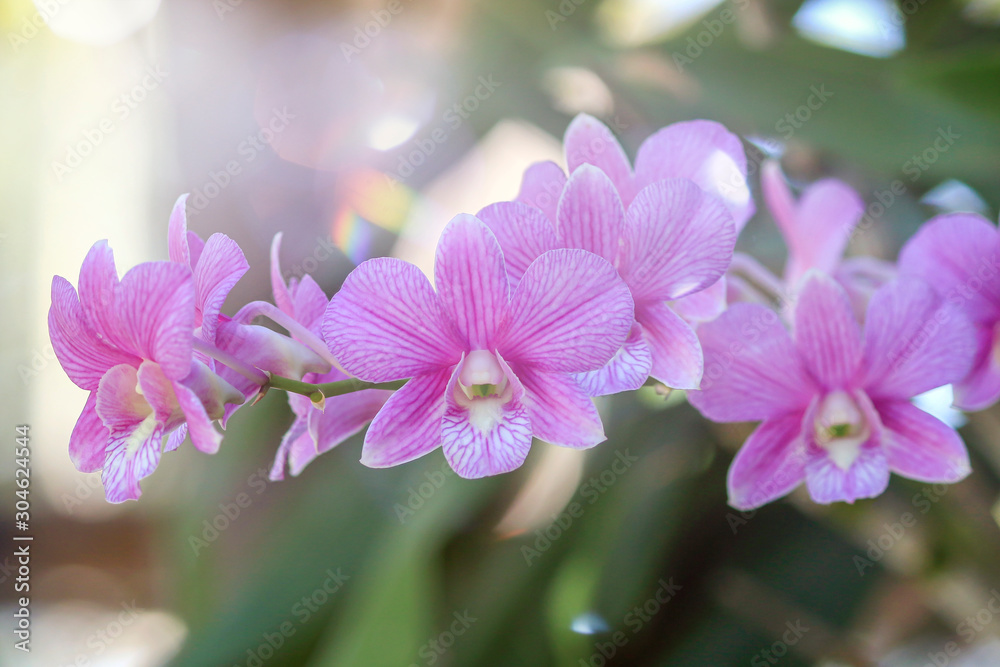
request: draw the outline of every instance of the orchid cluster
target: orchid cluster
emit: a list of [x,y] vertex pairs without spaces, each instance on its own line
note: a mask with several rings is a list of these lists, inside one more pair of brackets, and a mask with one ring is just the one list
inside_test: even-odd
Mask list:
[[[466,479],[507,473],[523,465],[534,439],[579,450],[606,440],[594,398],[655,384],[686,391],[691,405],[715,422],[761,422],[731,463],[728,482],[730,505],[750,510],[786,495],[804,483],[816,503],[849,502],[882,494],[892,473],[924,482],[955,483],[971,471],[965,444],[951,427],[913,405],[913,396],[951,384],[958,408],[979,411],[1000,399],[1000,234],[992,223],[972,213],[932,218],[904,248],[897,265],[874,258],[842,256],[864,210],[861,199],[847,184],[831,179],[809,185],[796,200],[776,162],[763,164],[760,189],[789,249],[782,277],[734,249],[741,229],[755,212],[742,140],[715,121],[682,122],[660,129],[640,146],[633,165],[607,126],[583,114],[568,127],[564,142],[566,168],[547,161],[528,168],[517,197],[450,220],[437,246],[433,279],[399,258],[376,258],[358,265],[331,299],[309,275],[285,283],[280,268],[280,233],[270,249],[273,302],[248,303],[231,318],[220,312],[227,295],[249,268],[240,246],[221,233],[203,240],[187,229],[184,196],[176,203],[168,227],[169,261],[142,263],[119,279],[108,243],[97,242],[83,262],[77,289],[58,275],[53,281],[49,328],[55,353],[70,379],[90,394],[70,439],[70,457],[81,472],[101,471],[109,502],[139,498],[141,481],[188,438],[200,452],[216,453],[231,414],[273,389],[286,390],[295,419],[277,449],[270,478],[298,475],[312,460],[367,427],[360,462],[374,468],[404,464],[440,447],[453,470]],[[267,317],[286,333],[253,323]]]

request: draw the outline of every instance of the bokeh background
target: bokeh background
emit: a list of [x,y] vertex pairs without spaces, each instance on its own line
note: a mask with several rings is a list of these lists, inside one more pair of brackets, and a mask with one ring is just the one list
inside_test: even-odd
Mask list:
[[[515,196],[522,169],[537,159],[561,159],[560,136],[573,115],[583,111],[604,119],[632,153],[647,134],[672,121],[716,119],[746,138],[755,197],[762,158],[778,157],[795,185],[830,175],[846,180],[879,212],[848,252],[891,258],[922,221],[941,210],[977,210],[995,220],[1000,196],[1000,7],[996,0],[405,0],[341,2],[290,0],[5,0],[0,3],[0,266],[3,277],[1,450],[0,664],[41,666],[327,667],[661,665],[1000,665],[1000,408],[953,416],[972,451],[975,473],[959,485],[935,488],[895,478],[883,497],[849,506],[816,506],[798,492],[753,514],[727,508],[724,473],[751,425],[709,425],[677,393],[665,398],[650,390],[600,401],[610,439],[590,452],[573,452],[537,443],[522,470],[496,478],[466,482],[449,473],[440,451],[391,471],[363,468],[358,437],[312,463],[299,478],[270,484],[265,473],[291,416],[280,391],[235,416],[218,456],[198,455],[189,445],[164,458],[139,502],[113,506],[104,502],[98,476],[76,473],[66,453],[68,437],[85,398],[55,363],[45,324],[51,275],[75,276],[91,243],[109,238],[121,271],[141,261],[166,258],[166,218],[178,194],[191,191],[190,227],[203,236],[222,230],[241,243],[252,266],[225,308],[268,296],[267,249],[274,232],[283,231],[285,276],[312,274],[330,294],[358,261],[390,253],[429,267],[438,232],[453,215]],[[12,649],[14,425],[27,423],[32,436],[32,653]],[[739,245],[779,269],[785,249],[761,204]],[[897,179],[905,191],[888,203],[885,192]]]

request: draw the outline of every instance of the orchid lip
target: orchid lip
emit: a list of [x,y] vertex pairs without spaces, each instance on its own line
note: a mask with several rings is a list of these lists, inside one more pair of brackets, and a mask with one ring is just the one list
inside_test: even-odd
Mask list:
[[467,402],[490,398],[510,399],[509,383],[495,355],[487,350],[473,350],[466,355],[458,380],[457,385]]
[[821,400],[813,426],[817,445],[824,449],[834,464],[844,471],[848,470],[860,454],[860,448],[869,438],[871,430],[863,413],[853,397],[843,390],[836,390],[829,393]]

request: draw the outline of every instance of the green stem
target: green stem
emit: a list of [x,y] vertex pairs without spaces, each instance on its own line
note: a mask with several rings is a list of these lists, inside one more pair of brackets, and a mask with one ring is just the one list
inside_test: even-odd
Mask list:
[[374,389],[397,390],[405,384],[406,380],[378,383],[368,382],[355,378],[349,378],[344,380],[322,384],[313,384],[275,375],[271,375],[267,386],[290,392],[310,396],[318,392],[322,393],[325,397],[337,396],[368,389]]

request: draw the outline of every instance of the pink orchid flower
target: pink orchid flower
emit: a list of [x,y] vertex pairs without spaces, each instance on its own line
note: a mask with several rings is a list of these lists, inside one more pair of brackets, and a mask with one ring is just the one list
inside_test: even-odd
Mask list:
[[538,256],[555,248],[583,248],[611,262],[629,288],[635,304],[635,320],[626,343],[606,367],[580,375],[578,379],[586,391],[593,396],[637,389],[650,376],[672,388],[697,389],[702,377],[702,350],[692,327],[667,304],[714,285],[730,264],[737,234],[729,213],[720,201],[689,180],[673,178],[650,183],[633,197],[626,211],[611,177],[597,167],[586,163],[575,170],[563,188],[555,214],[555,225],[540,210],[522,202],[500,202],[483,209],[478,215],[496,235],[507,257],[508,273],[516,282]]
[[[330,450],[361,430],[375,417],[392,393],[385,390],[369,389],[339,396],[328,397],[322,410],[315,406],[309,398],[300,394],[288,393],[289,404],[295,415],[295,420],[283,438],[269,476],[272,481],[283,479],[286,467],[293,476],[297,476],[303,468],[320,454]],[[278,233],[274,238],[271,249],[271,281],[274,300],[279,309],[318,336],[322,335],[322,322],[329,300],[316,282],[308,274],[299,279],[293,278],[286,284],[281,272],[279,256],[282,235]],[[338,369],[334,368],[325,373],[310,372],[302,378],[305,382],[320,384],[343,380],[349,377]]]
[[189,268],[170,261],[139,264],[119,280],[110,248],[103,240],[94,245],[83,262],[79,280],[79,297],[68,281],[56,275],[53,280],[49,327],[53,347],[62,367],[73,382],[91,393],[70,439],[70,457],[81,472],[101,471],[108,501],[119,502],[140,497],[139,481],[152,473],[160,460],[163,436],[187,424],[195,447],[209,454],[217,451],[222,438],[211,422],[221,417],[226,402],[243,402],[242,394],[192,355],[196,315],[196,281]]
[[328,346],[345,370],[365,381],[380,382],[412,378],[388,400],[367,431],[361,461],[371,467],[387,467],[410,461],[441,446],[450,465],[462,477],[475,478],[512,471],[525,461],[533,436],[556,445],[578,448],[592,447],[605,439],[600,415],[573,375],[602,368],[624,343],[633,322],[633,304],[628,289],[605,259],[581,249],[548,250],[522,269],[517,287],[511,292],[506,259],[494,234],[475,216],[459,215],[449,223],[438,244],[435,265],[436,291],[417,267],[396,258],[371,259],[352,271],[324,315],[323,330]]
[[[592,116],[580,114],[569,124],[564,137],[565,158],[570,175],[585,163],[601,168],[613,182],[623,205],[627,208],[643,188],[657,181],[675,178],[690,179],[707,193],[717,198],[727,207],[738,234],[756,210],[747,181],[747,159],[741,140],[722,125],[714,121],[696,120],[675,123],[660,129],[643,141],[637,152],[634,169],[621,145],[608,127]],[[517,200],[539,208],[553,224],[558,224],[558,206],[568,177],[554,162],[540,162],[526,169]],[[670,306],[690,324],[713,320],[726,309],[726,280],[725,275],[711,285],[673,301]]]
[[913,276],[923,278],[946,300],[962,309],[972,324],[976,342],[976,354],[971,372],[954,385],[955,405],[966,410],[981,410],[993,404],[1000,398],[1000,233],[995,225],[979,215],[967,213],[953,213],[938,216],[928,221],[904,247],[900,255],[900,272],[908,279]]
[[[830,178],[817,181],[804,188],[800,197],[796,200],[777,161],[767,161],[762,165],[761,184],[765,201],[786,243],[788,254],[782,282],[773,277],[768,270],[747,255],[739,254],[734,260],[733,270],[728,277],[731,301],[755,299],[754,290],[762,287],[772,292],[771,298],[794,300],[794,296],[804,276],[812,269],[834,277],[848,292],[859,320],[863,318],[873,292],[896,276],[892,263],[870,257],[854,257],[845,259],[843,255],[864,213],[864,204],[857,192],[844,182]],[[752,289],[739,273],[748,274],[757,287]]]
[[820,504],[878,496],[887,487],[890,471],[915,480],[932,483],[957,482],[970,472],[968,453],[958,434],[943,422],[914,406],[910,398],[963,377],[972,363],[975,342],[963,315],[919,281],[889,283],[873,295],[862,334],[845,291],[835,280],[814,272],[805,278],[794,312],[794,335],[790,336],[774,311],[756,304],[734,304],[718,319],[698,329],[706,355],[706,376],[701,390],[688,394],[692,404],[711,420],[727,422],[764,420],[737,454],[728,473],[729,503],[737,509],[753,509],[783,496],[805,481],[811,497]]

